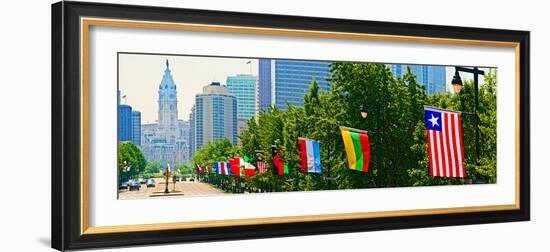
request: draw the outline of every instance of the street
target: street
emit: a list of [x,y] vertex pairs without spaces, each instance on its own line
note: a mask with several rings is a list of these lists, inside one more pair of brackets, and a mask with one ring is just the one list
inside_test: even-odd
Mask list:
[[[183,182],[176,182],[176,191],[172,194],[164,195],[165,185],[165,180],[161,178],[155,178],[156,186],[148,188],[145,184],[142,184],[139,190],[130,191],[125,189],[119,191],[119,199],[141,199],[155,197],[183,197],[196,196],[209,195],[224,194],[224,192],[218,189],[207,183],[199,182],[191,182],[187,181]],[[174,185],[171,181],[169,184],[169,190],[172,192],[174,189]]]

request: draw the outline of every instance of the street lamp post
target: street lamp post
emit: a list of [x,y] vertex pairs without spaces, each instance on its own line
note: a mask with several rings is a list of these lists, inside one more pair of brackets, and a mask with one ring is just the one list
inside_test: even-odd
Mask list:
[[[380,124],[381,104],[379,99],[377,99],[376,102],[377,115],[376,122],[376,130],[375,134],[377,134],[377,139],[376,143],[377,151],[377,174],[376,179],[377,187],[381,187],[382,179],[382,174],[383,170],[381,157],[382,153],[380,141],[381,141],[380,130],[379,128]],[[363,119],[364,119],[368,116],[368,112],[367,105],[363,102],[360,106],[360,114]]]
[[474,100],[475,98],[474,107],[474,117],[475,139],[475,160],[474,164],[477,165],[479,157],[479,134],[478,119],[478,115],[477,111],[479,103],[479,88],[478,79],[479,75],[484,75],[485,72],[482,70],[480,70],[476,67],[472,68],[468,68],[456,66],[455,69],[455,74],[452,80],[452,83],[455,93],[459,93],[462,88],[462,81],[459,72],[463,72],[472,73],[474,76]]

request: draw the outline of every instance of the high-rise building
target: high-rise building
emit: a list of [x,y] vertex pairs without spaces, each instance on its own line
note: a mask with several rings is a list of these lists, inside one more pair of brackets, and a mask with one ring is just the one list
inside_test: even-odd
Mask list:
[[259,65],[258,88],[258,105],[260,111],[264,111],[268,109],[271,105],[271,80],[272,76],[271,71],[271,65],[272,59],[259,59]]
[[194,131],[195,127],[195,106],[194,104],[189,115],[189,130],[188,134],[189,144],[189,158],[191,159],[194,155],[196,150],[195,147],[195,135]]
[[202,93],[196,95],[192,121],[194,138],[193,145],[191,149],[195,152],[208,143],[214,141],[226,138],[234,144],[237,144],[237,100],[235,96],[231,95],[229,89],[218,82],[214,82],[204,87]]
[[122,104],[123,105],[119,105],[118,114],[118,141],[131,141],[132,139],[132,107],[128,105]]
[[258,108],[256,101],[256,91],[257,77],[253,75],[243,74],[239,74],[235,76],[228,76],[226,84],[229,89],[231,95],[235,96],[237,100],[237,118],[240,120],[247,120],[255,115]]
[[[330,90],[330,84],[327,78],[331,76],[330,67],[330,62],[326,61],[286,60],[279,59],[275,60],[270,60],[264,59],[259,62],[259,99],[260,109],[266,109],[267,99],[274,105],[284,110],[287,108],[287,103],[294,106],[302,107],[304,95],[308,90],[313,80],[317,81],[320,90]],[[271,90],[271,94],[268,99],[266,93],[268,86]],[[269,82],[267,76],[270,75]],[[270,69],[267,70],[269,64]]]
[[390,64],[389,67],[394,77],[398,78],[403,76],[407,71],[407,67],[409,67],[412,73],[416,76],[417,82],[422,85],[425,85],[427,94],[443,93],[447,91],[446,84],[446,70],[445,66],[421,65],[394,64],[393,64]]
[[140,146],[141,144],[141,112],[139,111],[134,110],[131,112],[132,122],[132,142],[137,145]]

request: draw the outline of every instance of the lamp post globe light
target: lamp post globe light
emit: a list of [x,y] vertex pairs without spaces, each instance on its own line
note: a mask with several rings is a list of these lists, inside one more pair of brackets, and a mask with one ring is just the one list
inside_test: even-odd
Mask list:
[[460,75],[458,70],[455,70],[455,75],[454,75],[451,83],[453,87],[455,93],[460,93],[461,90],[463,85]]
[[479,104],[479,75],[483,75],[486,73],[482,70],[480,70],[476,67],[470,68],[456,66],[455,69],[455,75],[454,75],[451,83],[453,86],[455,93],[459,93],[462,88],[462,81],[459,72],[463,72],[472,73],[474,76],[474,100],[475,98],[474,107],[474,112],[473,110],[474,117],[475,139],[475,160],[474,164],[478,166],[479,154],[479,133],[478,120],[479,120],[477,111]]

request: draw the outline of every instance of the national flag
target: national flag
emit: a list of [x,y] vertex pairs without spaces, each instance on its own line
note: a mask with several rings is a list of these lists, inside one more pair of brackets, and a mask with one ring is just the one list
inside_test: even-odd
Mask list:
[[321,163],[320,150],[320,143],[314,140],[305,138],[298,138],[299,146],[300,144],[301,167],[302,172],[317,173],[322,173]]
[[255,171],[256,167],[255,167],[248,161],[250,161],[250,157],[249,159],[246,155],[242,158],[240,158],[240,163],[243,168],[244,166],[244,175],[247,176],[255,176]]
[[428,106],[424,106],[428,149],[428,154],[430,166],[430,175],[441,177],[466,177],[466,173],[464,165],[464,155],[461,116],[461,112],[442,109]]
[[206,169],[208,174],[212,173],[212,169],[211,165],[207,165],[207,169]]
[[366,172],[368,172],[370,161],[370,143],[369,138],[366,131],[345,127],[341,126],[340,128],[346,152],[348,161],[348,167],[351,169]]
[[229,163],[227,162],[215,162],[215,166],[216,168],[217,174],[222,175],[231,175],[229,168]]
[[197,166],[197,172],[200,173],[204,173],[205,171],[199,164],[195,165]]
[[231,174],[238,177],[239,175],[240,177],[241,171],[240,173],[241,167],[241,159],[239,158],[233,158],[232,160],[231,158],[229,162],[230,166],[230,170]]
[[284,163],[284,159],[278,154],[273,159],[274,168],[276,168],[277,172],[278,175],[283,176],[284,174],[288,174],[288,166]]
[[266,171],[265,166],[265,164],[263,160],[259,160],[256,162],[258,170],[260,173],[264,173]]

